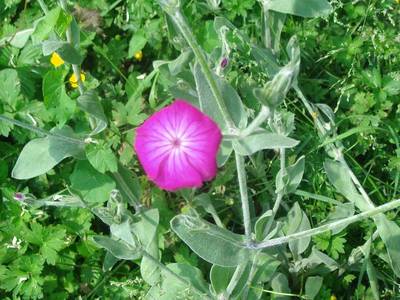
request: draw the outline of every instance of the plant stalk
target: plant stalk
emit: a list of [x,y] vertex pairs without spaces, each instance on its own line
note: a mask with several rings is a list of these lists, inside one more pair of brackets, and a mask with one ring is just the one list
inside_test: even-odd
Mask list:
[[[84,88],[83,83],[80,76],[80,66],[72,64],[72,68],[78,84],[78,85],[79,92],[82,96],[84,92]],[[67,42],[70,43],[72,47],[75,47],[75,45],[73,45],[72,38],[72,33],[71,26],[70,24],[67,28],[66,32]],[[68,8],[67,5],[66,0],[59,0],[61,8],[65,11],[68,12]]]
[[233,292],[239,281],[246,267],[246,266],[245,262],[244,264],[240,264],[240,265],[236,267],[235,271],[229,283],[224,296],[224,299],[228,300]]
[[235,152],[236,165],[237,169],[238,179],[241,198],[242,209],[246,240],[249,245],[252,240],[251,223],[250,212],[249,208],[248,193],[246,175],[244,157],[240,155]]
[[236,126],[233,121],[230,115],[222,95],[214,78],[211,70],[208,64],[205,56],[203,52],[198,44],[185,19],[180,10],[181,9],[177,9],[170,15],[172,20],[176,25],[183,36],[191,48],[197,59],[200,65],[208,83],[213,95],[215,98],[217,103],[216,103],[221,113],[224,120],[228,127],[228,130],[233,132],[237,131]]
[[335,229],[339,227],[346,226],[352,223],[360,221],[367,218],[372,217],[378,214],[383,213],[389,210],[392,210],[400,206],[400,199],[397,199],[390,202],[353,216],[337,221],[333,222],[308,230],[303,231],[282,237],[277,238],[273,239],[263,242],[254,245],[252,249],[264,249],[279,245],[290,242],[290,241],[297,240],[309,237],[323,233],[323,232]]

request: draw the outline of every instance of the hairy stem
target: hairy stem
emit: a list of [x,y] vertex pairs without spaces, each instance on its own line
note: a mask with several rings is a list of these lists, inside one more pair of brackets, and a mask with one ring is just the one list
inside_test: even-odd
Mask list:
[[246,267],[246,265],[245,263],[236,267],[235,271],[229,283],[224,296],[224,299],[229,299],[234,290],[238,283]]
[[245,168],[244,157],[236,153],[235,154],[236,163],[238,178],[239,186],[241,198],[242,209],[243,215],[243,219],[246,239],[249,244],[252,240],[251,223],[250,212],[249,207],[248,194],[246,174]]
[[180,10],[176,8],[173,12],[169,11],[166,12],[170,14],[172,20],[176,25],[183,36],[191,48],[197,59],[200,65],[208,83],[213,95],[216,99],[217,105],[229,130],[232,131],[236,131],[236,127],[230,115],[225,103],[221,92],[218,87],[217,83],[214,78],[211,70],[208,64],[205,56],[203,52],[197,42],[193,34]]
[[349,224],[360,221],[367,218],[372,217],[376,215],[396,208],[400,206],[400,199],[397,199],[385,204],[371,209],[365,212],[337,221],[333,222],[308,230],[303,231],[282,237],[277,238],[273,239],[263,242],[254,245],[253,249],[263,249],[290,242],[291,241],[309,237],[320,234],[326,231],[333,230],[340,227],[349,225]]
[[[81,95],[84,93],[84,88],[83,84],[81,80],[80,73],[80,66],[78,65],[72,64],[72,68],[78,84],[78,88]],[[66,31],[67,42],[71,44],[71,46],[75,47],[75,46],[74,44],[73,46],[71,25],[69,25]],[[61,8],[65,11],[68,12],[68,10],[66,0],[59,0]]]

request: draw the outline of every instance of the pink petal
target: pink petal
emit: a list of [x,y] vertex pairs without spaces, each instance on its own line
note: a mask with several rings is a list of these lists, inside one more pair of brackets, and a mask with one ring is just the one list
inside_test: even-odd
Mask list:
[[161,188],[172,191],[183,188],[200,187],[204,181],[210,180],[216,175],[217,169],[216,157],[222,137],[220,130],[217,125],[213,120],[193,106],[182,100],[177,99],[173,104],[166,107],[154,114],[149,118],[138,128],[135,143],[135,147],[139,160],[150,180],[151,180]]

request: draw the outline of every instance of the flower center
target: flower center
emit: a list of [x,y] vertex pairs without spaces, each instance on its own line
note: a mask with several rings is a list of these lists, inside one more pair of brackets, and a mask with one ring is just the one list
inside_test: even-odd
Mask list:
[[171,142],[172,146],[175,148],[179,148],[181,144],[181,140],[177,138],[174,138]]

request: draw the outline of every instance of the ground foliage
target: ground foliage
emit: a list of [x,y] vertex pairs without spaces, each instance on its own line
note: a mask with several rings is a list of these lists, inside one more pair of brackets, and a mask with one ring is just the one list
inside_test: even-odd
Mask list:
[[[28,181],[11,178],[11,172],[25,144],[38,137],[36,133],[0,120],[0,298],[8,299],[141,299],[148,293],[153,279],[142,277],[138,259],[122,260],[111,269],[104,269],[104,253],[92,239],[97,236],[110,233],[104,215],[97,213],[98,218],[86,207],[54,207],[54,202],[68,200],[72,205],[80,202],[73,195],[77,192],[90,205],[108,201],[119,181],[110,174],[124,167],[137,174],[136,186],[140,186],[142,205],[158,208],[159,214],[156,251],[161,250],[163,263],[172,263],[184,273],[186,265],[198,268],[206,280],[211,266],[191,251],[170,228],[169,221],[177,214],[197,206],[204,216],[215,210],[224,225],[236,233],[243,233],[235,164],[233,157],[221,168],[216,179],[202,188],[203,198],[193,200],[191,192],[167,193],[159,190],[147,181],[139,165],[132,146],[136,127],[147,117],[172,100],[171,88],[177,84],[163,67],[155,68],[154,61],[169,61],[175,59],[186,46],[185,41],[173,32],[171,22],[156,1],[148,0],[70,2],[70,9],[80,28],[80,53],[86,88],[95,89],[104,112],[85,109],[90,105],[68,81],[73,71],[68,63],[56,69],[50,63],[50,55],[43,55],[41,42],[51,36],[48,27],[64,32],[72,18],[59,11],[57,16],[39,24],[29,40],[15,33],[32,28],[44,15],[38,1],[5,0],[0,5],[0,77],[0,114],[48,130],[69,131],[65,125],[75,129],[67,134],[73,138],[91,130],[87,121],[87,111],[101,125],[103,120],[108,123],[108,130],[100,132],[99,142],[77,153],[66,150],[54,165],[47,166],[35,161],[30,167],[35,174],[39,165],[49,171]],[[282,34],[282,49],[293,35],[297,36],[301,51],[301,69],[299,80],[305,95],[314,102],[327,104],[335,111],[338,137],[346,148],[345,156],[354,171],[377,205],[399,197],[400,159],[400,66],[399,3],[393,0],[375,1],[332,0],[333,13],[323,18],[306,19],[288,15]],[[290,293],[305,296],[305,280],[311,276],[324,276],[316,299],[374,299],[374,285],[379,284],[379,298],[396,299],[400,292],[398,280],[385,260],[384,243],[379,239],[374,240],[368,260],[363,264],[352,264],[348,262],[355,248],[365,243],[376,232],[373,222],[367,220],[350,226],[339,232],[327,232],[312,238],[313,252],[318,250],[332,258],[337,265],[332,272],[314,269],[306,271],[294,263],[282,268],[267,290],[287,292],[282,275],[289,274]],[[332,199],[344,203],[345,199],[328,180],[324,168],[325,153],[311,119],[293,91],[289,92],[283,106],[295,114],[294,136],[301,141],[299,146],[288,152],[288,164],[294,164],[302,154],[306,156],[303,180],[295,193],[287,196],[278,217],[284,217],[297,201],[314,228],[328,217],[336,204]],[[214,16],[224,16],[250,38],[252,42],[261,43],[261,7],[256,0],[222,0],[219,9],[212,9],[211,1],[182,1],[183,10],[201,47],[210,54],[220,45],[220,38],[214,28]],[[252,214],[258,214],[271,205],[270,191],[274,189],[275,177],[279,170],[278,152],[256,153],[247,161],[249,192]],[[223,72],[230,83],[239,91],[249,115],[255,115],[260,106],[248,87],[265,84],[269,79],[255,60],[244,51],[232,49],[227,67]],[[55,1],[44,1],[52,13],[59,6]],[[287,299],[265,290],[263,298]],[[282,63],[289,61],[285,52],[280,57]],[[390,211],[388,218],[396,221],[396,213]],[[172,64],[168,69],[172,74],[176,65]],[[73,61],[77,58],[72,55],[64,59]],[[42,143],[53,143],[48,136]],[[319,199],[314,196],[324,194],[327,198]],[[183,289],[181,299],[188,297]],[[213,209],[207,206],[211,198]]]

